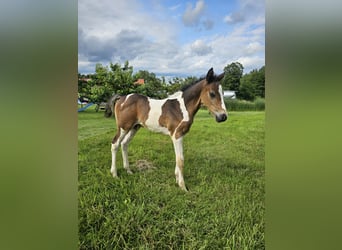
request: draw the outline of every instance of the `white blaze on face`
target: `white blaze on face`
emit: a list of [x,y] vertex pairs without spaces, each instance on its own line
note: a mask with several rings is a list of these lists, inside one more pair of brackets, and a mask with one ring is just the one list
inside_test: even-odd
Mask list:
[[221,103],[222,109],[226,111],[226,109],[224,100],[223,95],[223,90],[221,85],[219,85],[219,90],[221,101]]

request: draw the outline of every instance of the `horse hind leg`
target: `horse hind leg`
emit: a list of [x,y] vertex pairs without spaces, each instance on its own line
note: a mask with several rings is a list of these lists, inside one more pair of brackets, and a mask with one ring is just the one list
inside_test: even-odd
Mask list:
[[133,138],[138,130],[139,130],[140,127],[141,126],[137,125],[130,130],[124,138],[121,143],[122,151],[123,165],[126,170],[128,174],[132,174],[132,172],[129,166],[128,155],[128,146],[130,142]]
[[126,131],[120,128],[119,127],[115,136],[112,141],[111,147],[112,159],[111,170],[110,170],[113,176],[113,177],[117,177],[116,159],[116,155],[119,148],[122,140],[123,140],[127,133]]

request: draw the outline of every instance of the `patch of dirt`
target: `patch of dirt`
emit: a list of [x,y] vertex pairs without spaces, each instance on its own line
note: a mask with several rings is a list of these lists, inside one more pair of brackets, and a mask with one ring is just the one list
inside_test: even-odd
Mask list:
[[137,170],[140,171],[151,171],[157,168],[155,167],[154,167],[152,163],[146,160],[138,160],[135,165]]

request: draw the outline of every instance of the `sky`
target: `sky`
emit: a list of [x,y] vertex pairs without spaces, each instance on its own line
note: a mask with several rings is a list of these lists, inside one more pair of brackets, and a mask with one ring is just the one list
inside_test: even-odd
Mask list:
[[264,0],[112,0],[78,0],[78,67],[79,73],[87,74],[95,72],[95,66],[98,62],[107,67],[110,62],[123,64],[127,59],[135,72],[139,70],[146,70],[160,76],[170,77],[203,76],[212,66],[217,74],[223,72],[224,67],[233,62],[240,62],[244,67],[244,74],[265,65],[265,5]]

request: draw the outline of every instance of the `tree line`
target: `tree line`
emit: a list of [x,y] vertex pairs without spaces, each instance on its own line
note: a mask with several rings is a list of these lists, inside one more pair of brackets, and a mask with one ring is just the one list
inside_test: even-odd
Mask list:
[[[90,101],[98,104],[102,102],[106,102],[113,94],[118,94],[139,93],[150,97],[159,99],[164,98],[185,86],[200,79],[194,76],[189,76],[185,78],[175,77],[166,82],[165,77],[158,78],[155,74],[146,70],[140,70],[133,74],[133,68],[127,60],[123,65],[116,63],[111,63],[107,67],[99,63],[95,65],[95,74],[82,74],[78,73],[78,92],[79,98],[86,98]],[[265,66],[259,69],[256,69],[247,74],[243,74],[243,65],[237,61],[228,65],[224,68],[225,76],[221,82],[224,90],[234,90],[237,94],[238,99],[253,100],[257,97],[265,97]],[[138,79],[144,79],[144,84],[137,84]]]
[[243,70],[244,68],[242,64],[238,62],[234,62],[228,65],[224,68],[225,76],[221,82],[224,90],[232,90],[236,91],[237,97],[239,99],[247,100],[252,101],[257,97],[265,98],[265,66],[263,66],[259,69],[255,69],[250,72],[246,74],[243,74]]

